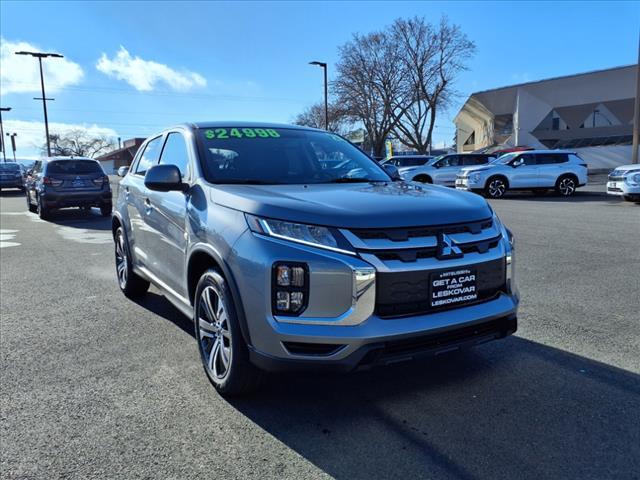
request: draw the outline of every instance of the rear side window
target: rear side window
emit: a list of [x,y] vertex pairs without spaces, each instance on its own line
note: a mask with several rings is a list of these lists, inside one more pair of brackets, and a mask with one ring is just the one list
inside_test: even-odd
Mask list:
[[157,164],[162,146],[162,135],[152,140],[146,145],[145,149],[140,158],[136,166],[135,174],[140,175],[144,175],[148,169]]
[[183,179],[188,176],[188,168],[189,160],[187,146],[182,134],[175,132],[169,134],[165,143],[159,163],[162,164],[174,165],[178,167]]
[[56,161],[50,162],[47,166],[47,175],[56,174],[68,174],[72,175],[89,174],[103,173],[100,165],[96,161],[82,160],[66,160],[62,161]]
[[563,163],[567,161],[567,154],[537,154],[537,165],[543,165]]
[[464,157],[463,158],[463,163],[461,163],[465,166],[469,166],[482,165],[488,163],[489,159],[489,157],[479,156],[466,156]]

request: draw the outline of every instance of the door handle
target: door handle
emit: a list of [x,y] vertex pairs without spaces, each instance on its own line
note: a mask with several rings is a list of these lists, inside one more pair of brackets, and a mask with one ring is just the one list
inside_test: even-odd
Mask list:
[[125,199],[127,200],[129,199],[130,191],[128,186],[126,186],[124,187],[125,195]]
[[150,214],[153,209],[153,207],[149,198],[145,198],[144,202],[145,208],[147,214]]

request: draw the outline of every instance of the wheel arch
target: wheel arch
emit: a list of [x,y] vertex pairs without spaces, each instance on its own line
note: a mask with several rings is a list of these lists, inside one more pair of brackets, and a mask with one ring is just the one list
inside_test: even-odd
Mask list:
[[[421,173],[417,175],[411,180],[423,183],[433,183],[433,179],[429,174],[423,173]],[[425,181],[421,180],[423,179],[427,181]]]
[[557,186],[562,178],[566,177],[570,177],[574,179],[576,183],[576,189],[579,183],[579,179],[578,176],[574,172],[568,171],[565,172],[561,173],[556,179],[555,185]]
[[244,340],[247,346],[251,346],[250,337],[246,317],[238,288],[232,273],[230,269],[220,254],[213,248],[205,244],[200,244],[193,248],[187,259],[186,271],[186,275],[188,299],[193,307],[195,293],[199,279],[205,271],[212,268],[217,270],[223,277],[228,284],[231,291],[234,307],[238,317],[240,329]]

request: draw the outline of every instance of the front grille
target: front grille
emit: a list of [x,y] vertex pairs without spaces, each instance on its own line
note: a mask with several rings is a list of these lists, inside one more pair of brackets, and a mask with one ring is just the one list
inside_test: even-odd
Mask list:
[[410,238],[433,237],[443,233],[449,235],[453,234],[466,233],[478,234],[483,230],[491,228],[493,223],[492,219],[486,219],[480,221],[468,223],[428,227],[402,228],[376,229],[353,229],[350,231],[362,240],[370,240],[374,239],[389,240],[393,242],[401,242],[409,240]]
[[[377,258],[383,261],[389,261],[396,260],[407,263],[427,258],[432,258],[436,257],[437,251],[437,247],[430,247],[432,248],[411,249],[383,250],[372,252]],[[485,253],[490,249],[497,247],[500,240],[499,236],[492,239],[481,241],[468,243],[458,246],[463,254],[474,253]]]
[[608,190],[610,192],[622,192],[624,191],[620,188],[614,187],[608,187],[607,191]]
[[317,356],[328,356],[335,353],[345,347],[344,345],[328,344],[293,342],[283,342],[283,344],[289,353],[296,355]]
[[494,260],[469,266],[476,270],[478,298],[474,301],[438,307],[431,307],[431,275],[453,269],[450,267],[433,270],[386,272],[378,272],[376,276],[376,314],[383,318],[389,318],[430,313],[470,305],[487,301],[497,297],[505,289],[506,277],[506,267],[504,258]]
[[624,176],[617,176],[619,175],[614,176],[610,175],[608,178],[609,181],[624,181],[626,177]]

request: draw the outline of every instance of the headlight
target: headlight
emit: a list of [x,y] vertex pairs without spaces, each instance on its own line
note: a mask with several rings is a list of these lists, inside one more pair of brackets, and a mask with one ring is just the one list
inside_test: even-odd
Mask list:
[[630,174],[625,177],[625,182],[628,184],[636,185],[634,184],[640,184],[640,173],[633,173],[635,174]]
[[326,227],[310,225],[257,217],[249,214],[245,214],[249,228],[255,233],[306,245],[330,250],[353,255],[356,253],[348,249],[344,244],[338,240],[337,233]]

